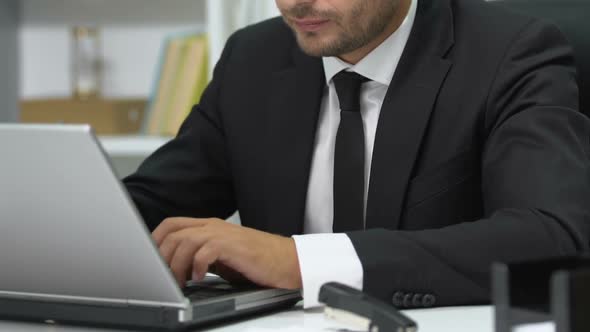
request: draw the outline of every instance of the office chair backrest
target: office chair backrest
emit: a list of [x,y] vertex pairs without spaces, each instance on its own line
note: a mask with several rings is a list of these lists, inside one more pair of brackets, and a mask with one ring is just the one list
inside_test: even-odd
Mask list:
[[573,47],[578,71],[578,82],[580,90],[580,110],[590,117],[590,0],[498,0],[493,2],[503,6],[553,23],[559,28],[569,41]]

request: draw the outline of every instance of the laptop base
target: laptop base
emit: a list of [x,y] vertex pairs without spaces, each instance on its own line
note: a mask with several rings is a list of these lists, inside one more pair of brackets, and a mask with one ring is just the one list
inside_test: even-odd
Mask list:
[[117,307],[74,303],[60,303],[13,299],[0,299],[0,308],[3,308],[0,316],[1,320],[21,321],[57,325],[73,325],[91,327],[138,329],[147,331],[168,330],[186,330],[200,327],[231,323],[247,316],[249,319],[268,313],[289,309],[298,303],[300,299],[288,299],[284,301],[271,303],[253,308],[241,310],[224,311],[214,314],[194,318],[190,321],[185,323],[178,323],[179,309],[153,308],[134,306],[121,306]]

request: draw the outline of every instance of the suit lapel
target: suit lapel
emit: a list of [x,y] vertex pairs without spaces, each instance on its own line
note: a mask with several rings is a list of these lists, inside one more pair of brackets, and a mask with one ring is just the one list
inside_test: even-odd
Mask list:
[[303,232],[303,221],[309,176],[316,129],[323,91],[325,83],[321,59],[306,56],[295,45],[294,66],[274,74],[272,80],[267,122],[268,166],[265,176],[266,196],[268,207],[264,228],[271,232],[284,235],[299,234]]
[[413,29],[383,104],[375,139],[367,207],[367,228],[379,228],[398,229],[408,185],[415,162],[418,156],[422,140],[424,135],[441,86],[451,66],[451,62],[443,58],[453,44],[452,13],[448,0],[420,0]]

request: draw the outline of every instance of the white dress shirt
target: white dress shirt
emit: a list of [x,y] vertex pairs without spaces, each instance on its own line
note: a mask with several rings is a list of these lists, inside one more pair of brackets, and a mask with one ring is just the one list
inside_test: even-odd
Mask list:
[[326,282],[337,281],[362,290],[363,282],[363,270],[361,262],[347,234],[333,234],[333,183],[334,155],[336,136],[340,121],[340,106],[333,79],[336,74],[344,70],[355,72],[371,80],[362,86],[360,99],[366,146],[365,167],[365,182],[364,197],[365,215],[372,157],[377,125],[383,101],[407,42],[414,23],[418,0],[413,0],[407,16],[399,28],[380,45],[354,66],[334,57],[322,58],[327,85],[322,100],[310,174],[304,220],[304,235],[294,237],[302,276],[304,307],[308,308],[320,305],[317,300],[320,287]]

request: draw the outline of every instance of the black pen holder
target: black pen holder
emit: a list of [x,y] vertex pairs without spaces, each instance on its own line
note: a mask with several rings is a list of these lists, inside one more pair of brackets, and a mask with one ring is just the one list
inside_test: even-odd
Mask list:
[[556,332],[590,332],[590,257],[575,257],[544,260],[540,261],[505,264],[497,263],[492,267],[492,278],[493,300],[495,307],[495,332],[512,332],[514,327],[520,325],[545,322],[555,322]]

